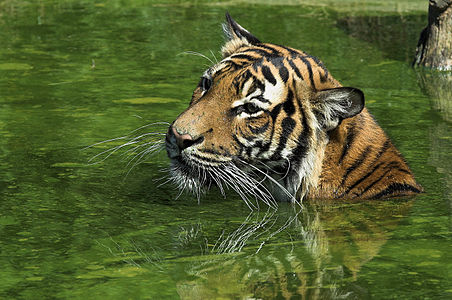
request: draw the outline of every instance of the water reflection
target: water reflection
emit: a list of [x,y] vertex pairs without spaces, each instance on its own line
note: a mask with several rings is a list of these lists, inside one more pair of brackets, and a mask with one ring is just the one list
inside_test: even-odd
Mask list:
[[400,14],[377,16],[348,16],[341,18],[337,21],[337,26],[349,35],[364,41],[381,50],[387,58],[402,61],[411,62],[414,57],[414,53],[419,34],[422,29],[418,24],[422,24],[425,20],[425,14],[413,14],[407,15],[401,12]]
[[[444,202],[452,200],[450,116],[443,107],[447,102],[431,98],[434,109],[429,108],[429,100],[420,93],[415,75],[409,67],[419,32],[425,25],[424,16],[371,17],[368,26],[365,17],[348,20],[344,31],[336,28],[338,15],[322,8],[273,6],[215,4],[179,5],[182,1],[172,1],[172,6],[159,6],[132,0],[125,5],[119,1],[9,1],[0,1],[0,129],[3,138],[0,143],[0,182],[2,210],[0,220],[1,265],[0,298],[127,298],[176,299],[180,297],[271,298],[301,295],[314,298],[344,295],[366,298],[369,292],[373,298],[450,298],[451,280],[447,267],[450,263],[451,219]],[[281,204],[279,210],[248,213],[246,206],[234,194],[224,199],[214,191],[198,205],[193,197],[183,195],[176,201],[177,192],[171,184],[158,188],[153,179],[161,176],[160,168],[167,165],[166,154],[128,172],[141,157],[126,151],[114,153],[106,163],[87,168],[87,159],[110,148],[104,143],[84,152],[79,149],[108,138],[119,136],[143,125],[160,120],[173,120],[187,105],[193,88],[205,68],[202,59],[178,54],[191,49],[208,55],[222,44],[221,24],[225,10],[245,21],[261,39],[302,49],[322,59],[343,82],[366,88],[371,110],[413,167],[427,193],[418,197],[408,218],[403,218],[409,203],[399,204],[395,202],[306,204],[305,211],[294,211],[292,207]],[[343,7],[343,1],[336,1],[338,7]]]
[[[196,224],[175,226],[170,230],[172,237],[167,249],[157,248],[163,246],[153,237],[136,235],[133,241],[119,242],[114,239],[99,242],[113,258],[116,264],[121,261],[140,270],[150,270],[149,276],[159,273],[172,278],[176,287],[178,295],[183,299],[206,299],[244,297],[250,297],[267,299],[301,297],[305,299],[344,298],[362,298],[368,296],[366,288],[359,286],[356,281],[362,266],[375,257],[404,217],[412,203],[398,200],[375,202],[333,202],[319,201],[307,204],[302,208],[284,204],[277,210],[270,209],[264,212],[254,211],[233,226],[212,229],[208,220],[199,219]],[[172,251],[183,253],[182,257],[168,255]],[[190,256],[185,256],[190,251]]]
[[[348,203],[333,204],[320,202],[307,205],[302,209],[286,207],[280,211],[269,211],[263,214],[251,213],[238,228],[231,232],[222,234],[210,251],[208,260],[193,264],[186,270],[193,279],[177,282],[177,290],[182,299],[207,299],[236,296],[243,296],[268,299],[279,297],[289,299],[295,296],[301,296],[305,299],[346,298],[362,298],[367,292],[354,284],[361,267],[378,254],[379,250],[386,242],[402,217],[410,206],[410,202]],[[229,256],[220,254],[240,252],[237,256]]]
[[[421,90],[429,97],[431,105],[435,113],[439,114],[439,118],[435,118],[435,125],[430,131],[429,137],[430,139],[430,152],[429,163],[437,169],[438,173],[443,174],[444,178],[444,185],[448,187],[444,191],[444,199],[448,200],[449,211],[452,215],[452,155],[450,151],[452,148],[452,143],[450,138],[452,118],[452,72],[444,72],[431,70],[424,68],[416,68],[415,70]],[[452,220],[450,226],[452,227]]]

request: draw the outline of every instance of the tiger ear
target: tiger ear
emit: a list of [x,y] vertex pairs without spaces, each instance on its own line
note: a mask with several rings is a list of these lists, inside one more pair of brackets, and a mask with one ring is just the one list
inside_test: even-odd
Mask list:
[[344,119],[352,117],[358,114],[363,110],[365,101],[363,92],[357,88],[347,87],[341,87],[339,88],[328,89],[317,92],[314,106],[321,126],[327,131],[335,129]]
[[226,23],[223,24],[223,30],[225,34],[227,40],[226,44],[222,48],[222,53],[224,58],[225,58],[233,54],[239,48],[245,45],[254,45],[260,43],[259,39],[253,35],[247,30],[240,25],[230,16],[228,12],[226,12]]

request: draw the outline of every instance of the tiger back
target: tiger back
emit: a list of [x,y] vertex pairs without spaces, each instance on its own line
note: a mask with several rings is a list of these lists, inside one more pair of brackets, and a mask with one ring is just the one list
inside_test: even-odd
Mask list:
[[305,52],[291,48],[262,42],[226,14],[227,23],[223,26],[227,39],[222,49],[223,59],[205,71],[193,94],[189,107],[179,115],[169,128],[166,138],[167,153],[171,161],[171,177],[180,189],[190,190],[199,195],[207,187],[216,184],[222,192],[227,188],[233,188],[248,204],[252,198],[260,199],[270,205],[278,201],[299,201],[305,198],[378,198],[408,195],[422,191],[401,155],[364,106],[364,93],[356,88],[344,87],[332,77],[321,61]]

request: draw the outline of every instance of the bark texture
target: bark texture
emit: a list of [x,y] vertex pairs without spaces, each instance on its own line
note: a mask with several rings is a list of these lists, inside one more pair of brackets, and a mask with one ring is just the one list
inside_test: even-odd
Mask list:
[[452,70],[452,0],[429,0],[429,20],[428,25],[422,32],[417,46],[415,59],[412,65],[420,65],[441,70]]

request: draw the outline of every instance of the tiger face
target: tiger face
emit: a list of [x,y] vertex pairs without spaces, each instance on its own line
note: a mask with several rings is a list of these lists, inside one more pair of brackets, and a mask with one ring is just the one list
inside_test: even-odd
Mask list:
[[362,92],[352,88],[341,88],[317,59],[295,49],[262,43],[227,15],[227,22],[224,27],[228,41],[222,50],[224,59],[205,71],[193,94],[189,107],[170,125],[166,139],[167,152],[172,164],[172,176],[181,188],[197,191],[203,186],[215,185],[234,188],[242,197],[253,196],[269,201],[277,196],[278,200],[293,200],[303,184],[307,187],[319,171],[323,148],[326,141],[326,132],[335,128],[345,118],[354,116],[364,108],[364,98]]
[[[337,132],[342,122],[362,113],[367,122],[368,113],[364,110],[364,95],[359,89],[341,86],[317,58],[295,49],[261,42],[253,35],[237,23],[227,13],[223,28],[228,40],[222,49],[223,59],[205,71],[193,94],[189,107],[179,115],[169,128],[166,137],[166,149],[171,162],[171,177],[181,189],[188,189],[199,195],[203,189],[215,184],[223,192],[225,188],[233,188],[249,205],[254,197],[274,206],[275,201],[300,201],[311,189],[315,190],[322,186],[328,186],[322,182],[328,174],[322,171],[329,165],[324,158],[331,159],[332,154],[326,150],[331,148],[332,133]],[[348,157],[339,163],[337,168],[347,169]],[[340,187],[327,187],[337,194]]]

